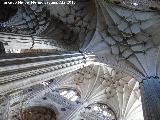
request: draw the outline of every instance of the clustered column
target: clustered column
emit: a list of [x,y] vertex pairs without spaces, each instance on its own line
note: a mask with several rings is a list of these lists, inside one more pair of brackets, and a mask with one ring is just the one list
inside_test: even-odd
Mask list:
[[146,79],[143,80],[140,84],[141,98],[142,102],[142,106],[143,110],[144,120],[160,120],[160,80],[158,76],[154,76],[156,77],[150,77]]

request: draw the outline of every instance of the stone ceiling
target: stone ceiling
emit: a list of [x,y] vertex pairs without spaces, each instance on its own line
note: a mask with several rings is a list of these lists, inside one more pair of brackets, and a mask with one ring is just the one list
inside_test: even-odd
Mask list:
[[[159,76],[160,70],[159,62],[160,62],[159,48],[160,42],[159,40],[160,36],[160,25],[159,2],[155,5],[155,1],[150,2],[150,5],[142,5],[139,3],[135,2],[130,5],[120,0],[113,1],[99,0],[78,0],[75,5],[56,5],[50,6],[42,5],[38,6],[34,5],[23,5],[18,8],[18,12],[6,22],[1,23],[0,35],[1,35],[0,39],[8,49],[14,45],[16,50],[18,46],[22,46],[24,43],[30,50],[40,43],[46,45],[52,46],[56,49],[78,50],[82,52],[89,52],[94,53],[97,57],[97,61],[104,64],[96,65],[98,66],[93,65],[62,77],[58,78],[58,81],[56,85],[53,81],[49,83],[49,86],[37,85],[27,89],[33,90],[29,95],[32,99],[25,101],[24,107],[28,107],[30,105],[41,105],[50,106],[59,114],[58,118],[62,120],[91,119],[90,116],[85,115],[87,106],[96,103],[101,103],[106,104],[115,112],[117,119],[130,120],[143,120],[141,101],[139,90],[139,82],[148,77],[154,77]],[[52,91],[53,90],[62,88],[71,88],[79,91],[81,97],[79,103],[79,104],[68,101]],[[40,45],[38,48],[44,49]],[[53,99],[55,100],[54,105],[53,104]],[[57,100],[61,98],[61,102]],[[17,100],[13,100],[13,104]],[[38,95],[35,98],[34,94]],[[65,109],[63,112],[61,108]]]
[[[122,72],[109,67],[105,65],[91,65],[81,69],[73,73],[68,74],[64,76],[59,77],[54,80],[46,81],[46,84],[38,84],[20,91],[10,94],[11,98],[12,98],[10,104],[11,106],[9,111],[11,111],[10,116],[11,118],[17,114],[19,108],[25,109],[32,106],[41,106],[48,107],[54,110],[59,120],[77,120],[82,119],[87,120],[95,118],[96,119],[101,120],[95,113],[93,118],[93,113],[88,111],[87,108],[89,105],[98,103],[102,104],[106,104],[114,113],[117,119],[130,120],[134,119],[135,120],[143,120],[143,116],[142,109],[141,100],[138,81]],[[76,90],[80,94],[80,98],[78,102],[73,102],[63,97],[54,91],[61,89],[66,89],[64,88]],[[22,100],[23,104],[16,102],[18,100]],[[87,115],[92,113],[92,118]]]

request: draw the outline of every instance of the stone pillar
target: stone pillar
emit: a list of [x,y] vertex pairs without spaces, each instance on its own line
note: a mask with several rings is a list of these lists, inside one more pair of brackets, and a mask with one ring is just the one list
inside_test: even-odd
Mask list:
[[[18,54],[4,54],[0,55],[0,93],[3,93],[22,88],[28,87],[42,82],[47,81],[56,77],[69,73],[88,65],[92,63],[93,59],[92,59],[91,55],[85,55],[81,53],[63,53],[59,54],[51,53],[40,53],[42,54],[36,53],[22,53]],[[88,60],[87,56],[88,57],[90,58]]]
[[146,79],[141,82],[140,85],[141,96],[142,106],[143,110],[144,120],[160,120],[160,81],[159,77],[150,77]]

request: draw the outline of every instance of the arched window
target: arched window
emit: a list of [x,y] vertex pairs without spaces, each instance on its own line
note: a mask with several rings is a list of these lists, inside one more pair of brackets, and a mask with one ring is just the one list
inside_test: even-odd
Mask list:
[[59,91],[58,89],[59,94],[64,97],[70,100],[71,101],[79,101],[80,97],[80,95],[76,90],[70,89],[60,89]]
[[97,116],[97,118],[105,120],[116,120],[116,118],[115,114],[112,109],[105,104],[98,103],[92,104],[85,108],[89,110],[88,112],[90,112],[95,115]]

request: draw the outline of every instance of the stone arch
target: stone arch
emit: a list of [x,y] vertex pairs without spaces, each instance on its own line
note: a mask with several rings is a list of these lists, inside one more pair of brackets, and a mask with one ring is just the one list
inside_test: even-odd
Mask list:
[[40,106],[33,106],[29,107],[25,109],[21,112],[20,113],[19,120],[57,120],[57,116],[55,111],[52,109],[48,107]]
[[[98,104],[99,108],[102,104],[102,106],[106,106],[107,108],[110,112],[114,118],[114,119],[111,120],[117,120],[118,116],[117,118],[117,111],[115,111],[115,110],[110,104],[101,102],[91,102],[93,103],[88,103],[85,108],[86,109],[88,109],[92,111],[93,107],[93,106],[97,106]],[[108,119],[109,119],[109,118],[108,117]]]
[[52,102],[52,104],[46,101],[45,102],[41,100],[37,100],[39,101],[32,101],[29,106],[26,106],[26,110],[27,109],[38,106],[44,107],[52,110],[55,112],[57,119],[59,115],[60,114],[56,106],[56,104],[55,106]]

